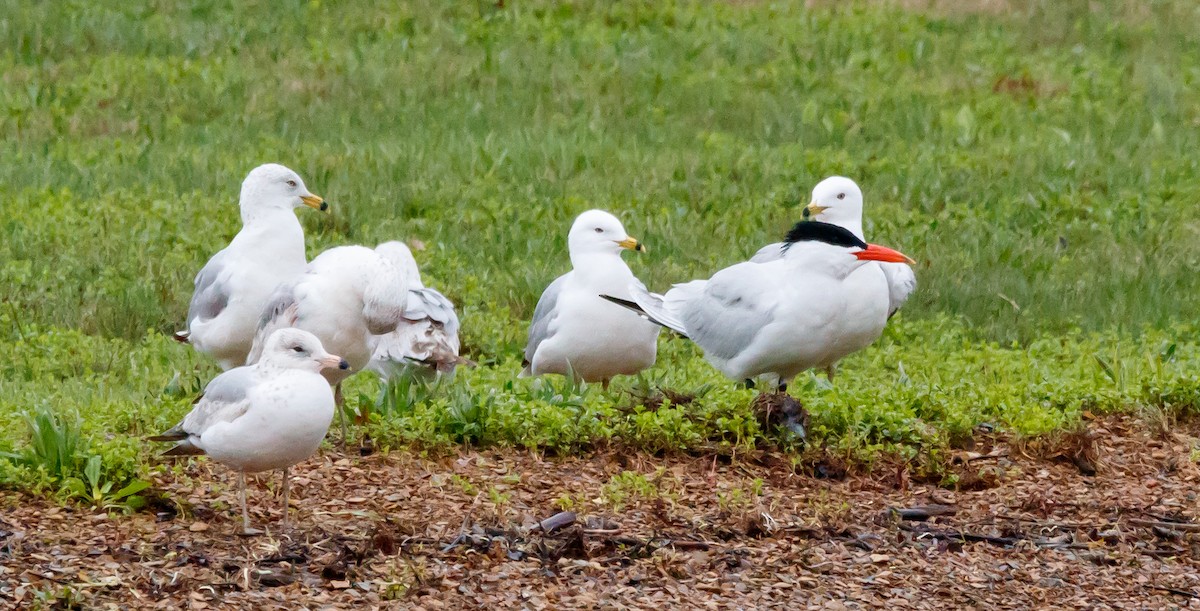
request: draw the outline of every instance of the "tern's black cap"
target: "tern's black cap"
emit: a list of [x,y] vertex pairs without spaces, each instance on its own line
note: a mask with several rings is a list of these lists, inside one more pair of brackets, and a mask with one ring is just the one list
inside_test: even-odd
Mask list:
[[799,242],[814,241],[847,248],[857,247],[865,250],[868,245],[848,230],[837,225],[818,221],[800,221],[795,224],[785,237],[785,246]]

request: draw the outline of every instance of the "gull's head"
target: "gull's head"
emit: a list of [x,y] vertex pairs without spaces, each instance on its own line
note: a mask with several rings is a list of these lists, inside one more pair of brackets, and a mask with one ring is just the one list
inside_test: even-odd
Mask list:
[[378,245],[375,250],[378,255],[389,262],[397,269],[402,271],[408,283],[411,288],[421,288],[419,271],[416,261],[407,245],[400,241],[388,241]]
[[327,353],[320,341],[314,334],[296,328],[285,328],[274,331],[267,341],[260,364],[281,369],[299,369],[318,373],[325,369],[334,369],[347,370],[350,366],[346,360],[338,356]]
[[843,275],[870,261],[916,264],[907,255],[883,246],[867,243],[844,227],[820,221],[803,221],[795,224],[786,237],[784,243],[785,258],[790,261],[799,262],[803,267],[837,276]]
[[292,170],[282,165],[270,163],[259,166],[251,171],[243,181],[241,195],[241,204],[244,216],[248,209],[281,209],[290,210],[301,206],[305,206],[324,211],[328,209],[328,203],[322,198],[310,192],[299,175]]
[[863,195],[857,184],[851,179],[839,176],[834,176],[822,180],[813,188],[812,199],[802,213],[805,218],[833,224],[849,229],[861,238],[862,213],[863,209]]
[[628,235],[620,221],[612,214],[599,210],[590,210],[578,216],[573,224],[568,236],[568,247],[572,255],[607,253],[619,255],[623,249],[646,251],[645,247],[634,238]]

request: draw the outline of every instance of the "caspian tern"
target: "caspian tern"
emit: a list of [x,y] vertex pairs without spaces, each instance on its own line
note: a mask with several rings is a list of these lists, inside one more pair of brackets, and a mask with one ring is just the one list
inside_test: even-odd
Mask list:
[[601,293],[628,299],[635,277],[620,255],[623,249],[645,251],[644,247],[627,233],[618,219],[610,213],[591,209],[576,218],[568,235],[568,247],[573,269],[550,284],[542,294],[535,309],[530,329],[522,376],[551,373],[574,376],[588,382],[600,381],[606,385],[616,375],[633,374],[655,364],[659,328],[635,314],[613,306],[600,298]]
[[[850,231],[861,240],[865,240],[862,224],[863,204],[863,195],[857,184],[849,178],[834,176],[823,180],[814,187],[811,201],[804,210],[804,217],[840,226]],[[881,262],[874,265],[882,269],[887,277],[888,285],[889,316],[894,315],[907,300],[916,287],[916,277],[910,264]],[[777,260],[783,256],[783,243],[774,243],[760,249],[750,260],[757,263]]]
[[[691,339],[704,350],[706,359],[730,379],[751,381],[761,375],[773,375],[781,392],[795,375],[813,367],[827,367],[878,338],[887,320],[887,302],[867,297],[884,290],[885,276],[872,262],[913,262],[906,255],[885,247],[866,243],[846,229],[825,222],[797,222],[784,241],[781,258],[763,263],[743,262],[719,271],[710,278],[677,285],[664,295],[652,294],[637,280],[630,285],[631,301],[607,294],[606,299],[642,313],[651,321],[671,329]],[[848,282],[850,277],[868,266],[875,270],[864,278],[873,278],[874,287],[863,281]]]
[[187,317],[188,329],[173,335],[178,341],[191,344],[196,350],[213,356],[224,370],[243,365],[250,351],[261,312],[278,284],[293,280],[303,273],[307,263],[303,230],[292,209],[304,206],[326,211],[328,205],[322,198],[309,192],[303,181],[294,171],[277,164],[266,164],[253,169],[243,181],[240,196],[240,209],[243,227],[226,248],[215,254],[197,274]]

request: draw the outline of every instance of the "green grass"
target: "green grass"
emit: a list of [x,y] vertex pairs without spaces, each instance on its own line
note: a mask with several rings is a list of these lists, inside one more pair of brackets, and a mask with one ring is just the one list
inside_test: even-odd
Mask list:
[[[920,289],[880,345],[847,360],[833,390],[814,382],[795,391],[814,412],[817,441],[856,452],[945,444],[983,421],[1026,435],[1073,426],[1082,409],[1195,408],[1199,255],[1197,152],[1200,148],[1200,8],[1183,0],[1141,3],[1017,1],[1003,14],[906,10],[882,3],[807,9],[800,3],[545,2],[372,3],[34,3],[0,1],[0,350],[0,451],[24,453],[29,437],[25,415],[47,410],[78,422],[83,452],[103,455],[105,476],[124,484],[154,469],[138,436],[170,425],[216,368],[163,336],[181,326],[195,270],[237,231],[236,189],[249,168],[266,161],[285,162],[335,205],[332,216],[300,211],[312,254],[333,245],[416,238],[429,246],[416,254],[430,281],[461,306],[467,353],[483,365],[443,388],[411,390],[371,425],[374,436],[390,444],[502,443],[563,450],[621,441],[654,450],[751,444],[762,435],[746,407],[752,395],[720,378],[683,342],[664,340],[659,367],[606,393],[553,381],[514,380],[527,319],[543,285],[567,268],[564,233],[574,215],[592,206],[612,209],[652,252],[630,260],[636,274],[655,287],[709,273],[780,237],[818,179],[835,172],[857,178],[867,194],[868,237],[918,257]],[[0,481],[51,489],[65,478],[87,479],[81,454],[68,474],[56,474],[20,461],[0,467]],[[627,390],[656,385],[703,394],[692,405],[639,409]],[[373,403],[379,388],[363,375],[350,396]]]

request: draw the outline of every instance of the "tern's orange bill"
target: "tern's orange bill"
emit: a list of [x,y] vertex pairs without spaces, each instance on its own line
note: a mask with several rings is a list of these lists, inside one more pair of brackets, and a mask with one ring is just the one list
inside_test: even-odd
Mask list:
[[866,249],[855,253],[856,257],[861,260],[865,260],[887,262],[906,263],[912,265],[916,263],[913,259],[898,251],[882,246],[874,244],[868,244]]

